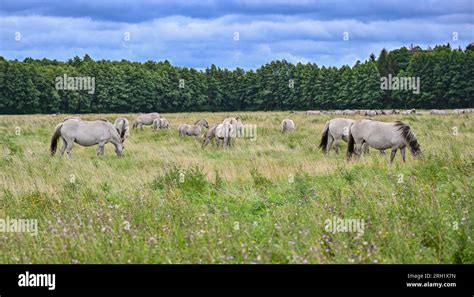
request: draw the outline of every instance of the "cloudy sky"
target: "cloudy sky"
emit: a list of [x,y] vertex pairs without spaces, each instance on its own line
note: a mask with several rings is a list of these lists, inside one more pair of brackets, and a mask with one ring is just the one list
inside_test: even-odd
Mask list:
[[425,47],[449,42],[454,47],[463,47],[474,41],[474,0],[286,0],[174,0],[10,0],[0,0],[0,55],[8,59],[23,59],[27,57],[66,60],[76,55],[81,56],[87,53],[95,59],[146,61],[151,60],[168,60],[175,65],[202,69],[212,64],[222,67],[251,69],[276,59],[285,59],[291,62],[314,62],[320,65],[334,66],[351,65],[357,60],[366,60],[371,53],[378,54],[382,48],[392,49],[413,44]]

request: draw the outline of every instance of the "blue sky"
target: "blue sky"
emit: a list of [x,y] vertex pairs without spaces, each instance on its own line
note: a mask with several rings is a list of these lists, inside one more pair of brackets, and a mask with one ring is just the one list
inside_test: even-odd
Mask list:
[[383,1],[341,0],[326,1],[322,0],[234,0],[222,1],[200,0],[174,1],[152,0],[64,0],[60,1],[22,0],[0,0],[0,55],[8,59],[23,59],[27,57],[66,60],[76,55],[81,56],[88,53],[95,59],[146,61],[151,60],[159,61],[167,59],[174,65],[203,69],[212,64],[229,68],[241,67],[247,69],[254,68],[276,59],[285,59],[291,62],[311,62],[328,66],[353,65],[356,60],[366,60],[371,53],[378,54],[382,48],[392,49],[413,44],[424,47],[448,43],[455,47],[463,47],[474,41],[474,0],[387,0]]

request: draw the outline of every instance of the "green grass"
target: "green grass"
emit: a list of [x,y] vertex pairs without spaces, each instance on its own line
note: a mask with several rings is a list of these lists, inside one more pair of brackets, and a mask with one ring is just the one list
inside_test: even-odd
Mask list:
[[[242,113],[245,123],[258,125],[258,140],[238,139],[230,150],[217,149],[213,143],[203,150],[195,138],[178,138],[177,125],[206,117],[212,125],[230,114],[223,113],[183,114],[165,114],[172,124],[171,129],[154,133],[148,127],[142,131],[132,131],[122,158],[116,158],[112,144],[106,145],[105,155],[97,158],[95,148],[74,147],[72,159],[48,156],[50,136],[60,119],[42,115],[0,116],[0,217],[38,219],[38,236],[25,233],[0,233],[0,263],[474,263],[473,216],[473,143],[474,132],[472,115],[456,116],[380,116],[378,120],[389,121],[401,119],[409,123],[416,134],[424,153],[422,159],[414,160],[410,155],[403,164],[398,154],[393,165],[389,165],[389,154],[382,156],[375,151],[355,162],[346,163],[344,153],[346,145],[342,144],[341,154],[324,156],[317,148],[322,128],[329,117],[279,112]],[[334,217],[363,219],[365,223],[364,233],[330,233],[325,230],[325,221]],[[288,117],[295,121],[298,130],[285,136],[279,133],[279,122]],[[82,115],[82,119],[97,119],[104,115]],[[120,115],[105,115],[111,122]],[[457,127],[459,134],[453,136],[453,127]],[[124,115],[132,120],[134,115]]]

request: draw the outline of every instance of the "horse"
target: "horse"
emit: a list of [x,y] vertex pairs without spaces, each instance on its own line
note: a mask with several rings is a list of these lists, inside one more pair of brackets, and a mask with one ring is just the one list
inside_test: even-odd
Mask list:
[[[336,153],[339,154],[339,145],[341,140],[348,143],[348,133],[350,125],[355,122],[355,120],[344,118],[337,118],[327,121],[324,129],[319,146],[325,154],[329,152],[334,142],[334,148]],[[369,154],[369,147],[364,143],[363,152]],[[380,154],[385,154],[385,150],[380,150]]]
[[347,158],[349,161],[354,153],[358,157],[360,156],[362,146],[366,144],[371,147],[379,150],[392,149],[390,159],[390,163],[392,163],[398,149],[399,149],[404,163],[405,161],[405,149],[407,146],[414,157],[418,157],[421,153],[420,146],[415,135],[412,131],[409,125],[400,121],[392,122],[380,122],[366,119],[352,123],[349,128],[349,139],[347,153]]
[[411,109],[409,110],[404,111],[400,114],[405,115],[416,115],[416,111],[415,109]]
[[350,125],[356,121],[351,119],[341,118],[336,118],[326,122],[321,139],[319,146],[323,151],[324,153],[328,153],[334,141],[334,147],[337,154],[339,151],[339,144],[341,140],[348,142],[348,130]]
[[187,136],[185,135],[198,137],[200,135],[201,129],[202,127],[209,128],[208,120],[204,119],[200,119],[192,125],[184,124],[180,125],[178,128],[179,135],[182,137]]
[[391,110],[382,110],[383,115],[391,115],[395,114],[395,110],[393,109],[389,109]]
[[61,137],[63,141],[63,144],[61,148],[61,156],[66,151],[69,158],[71,158],[71,151],[74,143],[87,147],[89,146],[98,145],[97,151],[97,155],[104,155],[104,145],[111,141],[113,145],[114,143],[116,155],[120,157],[122,155],[123,149],[122,139],[114,126],[109,122],[105,120],[89,121],[85,121],[74,119],[69,119],[57,125],[52,136],[50,146],[50,151],[51,155],[55,155],[59,138]]
[[306,110],[306,115],[321,115],[324,114],[320,111],[316,110],[308,110],[307,112]]
[[141,129],[143,129],[143,125],[152,125],[155,118],[160,118],[160,114],[155,112],[152,113],[144,114],[139,114],[135,119],[133,123],[132,128],[135,129],[138,127]]
[[290,132],[294,130],[295,130],[295,125],[293,120],[289,119],[284,119],[281,124],[281,133],[285,133]]
[[358,113],[354,110],[345,109],[347,110],[343,110],[343,115],[355,115]]
[[204,135],[204,139],[203,141],[202,148],[205,148],[214,137],[215,139],[215,134],[218,124],[216,124],[208,129]]
[[114,126],[119,134],[121,139],[122,139],[122,144],[129,136],[129,123],[128,119],[124,118],[117,118],[114,123]]
[[153,120],[152,129],[152,130],[157,131],[161,129],[169,129],[170,125],[169,121],[167,119],[163,118],[158,118]]
[[243,124],[240,117],[238,116],[236,117],[229,117],[224,119],[222,123],[224,124],[228,123],[232,125],[233,126],[232,133],[231,137],[233,138],[238,136],[241,132],[242,127],[243,129]]
[[234,133],[234,126],[231,124],[227,122],[228,123],[222,123],[217,125],[215,129],[215,136],[217,144],[217,146],[230,147],[231,143],[232,136]]
[[446,110],[440,110],[434,109],[430,111],[430,114],[437,115],[448,115],[448,111]]
[[377,112],[374,110],[368,110],[365,112],[365,116],[367,116],[372,117],[377,115]]

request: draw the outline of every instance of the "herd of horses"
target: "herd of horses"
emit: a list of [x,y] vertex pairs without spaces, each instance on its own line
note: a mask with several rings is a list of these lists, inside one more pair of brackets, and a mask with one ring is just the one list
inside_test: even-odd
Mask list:
[[[413,109],[402,112],[395,110],[351,110],[337,111],[330,113],[337,115],[366,115],[366,118],[358,120],[346,118],[335,118],[326,122],[319,145],[323,152],[327,153],[334,147],[335,153],[339,153],[339,145],[341,140],[348,143],[346,156],[349,161],[354,155],[357,159],[362,153],[369,153],[369,147],[378,150],[384,155],[385,150],[391,149],[390,163],[394,160],[398,149],[405,163],[405,151],[407,147],[414,157],[421,156],[421,149],[416,137],[409,125],[400,121],[390,122],[382,122],[374,120],[372,116],[387,114],[419,114]],[[97,155],[104,155],[104,145],[110,142],[114,145],[117,156],[122,156],[125,141],[130,136],[130,126],[127,118],[117,118],[113,124],[106,120],[86,121],[74,116],[74,118],[66,118],[56,126],[51,139],[50,154],[55,155],[60,137],[64,141],[60,150],[62,156],[65,151],[70,158],[74,143],[84,146],[92,146],[97,145]],[[206,147],[214,138],[218,147],[231,147],[232,139],[237,138],[244,126],[239,116],[226,118],[221,122],[211,126],[205,118],[200,119],[193,124],[183,124],[178,127],[178,133],[180,137],[191,136],[199,139],[203,127],[207,129],[202,138],[202,148]],[[170,122],[157,112],[144,114],[139,114],[133,122],[132,129],[143,129],[143,126],[151,126],[154,131],[170,128]],[[281,133],[285,134],[294,131],[296,127],[294,121],[290,119],[284,119],[281,123]],[[310,110],[305,113],[309,115],[320,115],[326,114],[330,112]],[[474,112],[472,109],[463,109],[453,111],[457,114]],[[430,114],[448,114],[447,110],[432,110]]]

